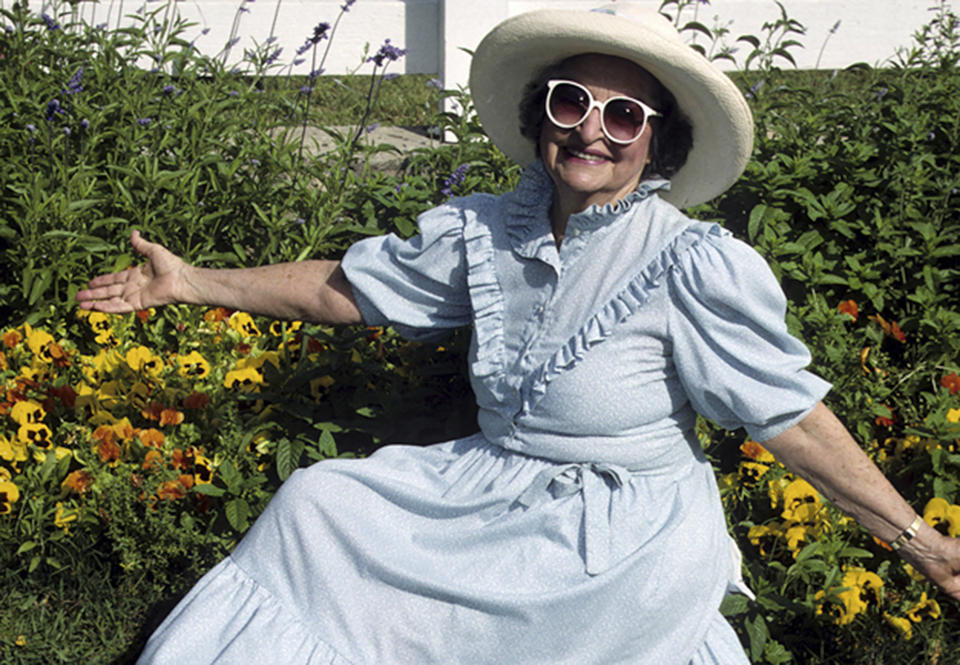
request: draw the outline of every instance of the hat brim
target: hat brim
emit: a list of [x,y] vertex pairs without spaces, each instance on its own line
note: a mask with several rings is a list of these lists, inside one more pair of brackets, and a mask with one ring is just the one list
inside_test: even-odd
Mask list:
[[693,146],[684,165],[671,179],[671,188],[661,196],[681,209],[710,200],[729,188],[744,171],[752,149],[753,123],[750,109],[736,85],[707,59],[687,45],[667,19],[650,10],[634,11],[627,17],[597,11],[561,10],[538,10],[511,17],[494,28],[477,47],[471,65],[470,90],[478,117],[492,142],[514,161],[525,166],[536,157],[535,145],[520,133],[519,104],[526,86],[547,67],[577,54],[596,53],[620,57],[638,64],[659,80],[674,96],[681,111],[687,116],[693,128]]

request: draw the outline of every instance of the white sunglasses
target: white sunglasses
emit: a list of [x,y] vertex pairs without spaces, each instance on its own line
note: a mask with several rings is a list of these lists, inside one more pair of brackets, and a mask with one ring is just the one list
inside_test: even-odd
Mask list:
[[545,102],[546,113],[552,123],[561,129],[571,129],[581,124],[595,107],[600,110],[600,122],[603,133],[611,141],[618,144],[625,145],[635,142],[644,132],[649,118],[662,116],[659,112],[639,100],[625,96],[617,96],[609,98],[602,102],[596,101],[588,89],[582,85],[573,81],[555,79],[547,82],[548,91]]

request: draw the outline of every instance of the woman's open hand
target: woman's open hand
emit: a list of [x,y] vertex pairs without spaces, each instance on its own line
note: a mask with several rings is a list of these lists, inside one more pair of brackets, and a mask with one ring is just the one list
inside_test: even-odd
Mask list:
[[917,537],[905,544],[900,552],[902,558],[921,572],[955,600],[960,601],[960,540],[941,534],[928,525],[923,523]]
[[81,308],[97,310],[110,313],[124,313],[182,301],[182,294],[186,285],[185,274],[188,264],[161,245],[146,241],[135,229],[131,234],[131,244],[135,250],[147,259],[143,264],[117,273],[102,275],[90,280],[87,289],[79,291],[76,296]]

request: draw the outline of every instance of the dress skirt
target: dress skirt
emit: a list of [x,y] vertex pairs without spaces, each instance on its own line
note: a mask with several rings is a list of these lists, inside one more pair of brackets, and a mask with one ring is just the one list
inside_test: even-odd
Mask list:
[[[682,550],[671,554],[656,544],[712,532],[684,516],[684,494],[706,471],[708,490],[716,494],[709,465],[689,467],[682,477],[616,476],[602,469],[583,471],[578,481],[575,467],[498,448],[479,435],[432,446],[388,446],[366,459],[325,461],[293,473],[230,557],[211,570],[180,603],[148,641],[140,665],[183,664],[385,665],[398,664],[611,664],[620,663],[741,665],[747,662],[737,636],[715,608],[727,587],[705,578],[691,586]],[[587,572],[588,557],[597,571]]]

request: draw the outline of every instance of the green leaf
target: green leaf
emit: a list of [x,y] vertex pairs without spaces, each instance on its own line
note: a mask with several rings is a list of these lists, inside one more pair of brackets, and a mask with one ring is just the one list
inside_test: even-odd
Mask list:
[[769,638],[769,631],[765,621],[762,616],[758,614],[752,619],[747,619],[744,624],[750,643],[749,648],[752,661],[757,662],[764,651],[765,644]]
[[225,505],[224,510],[226,516],[229,523],[236,531],[241,532],[245,531],[249,525],[250,508],[247,502],[239,497],[230,501]]
[[297,468],[299,460],[294,458],[294,443],[288,438],[284,437],[278,441],[276,453],[277,473],[281,481],[285,481],[293,471]]
[[195,493],[216,497],[222,496],[226,494],[226,490],[211,484],[197,484],[193,489]]
[[22,543],[17,550],[16,554],[19,555],[30,551],[34,549],[38,544],[34,541],[29,541],[29,540]]

